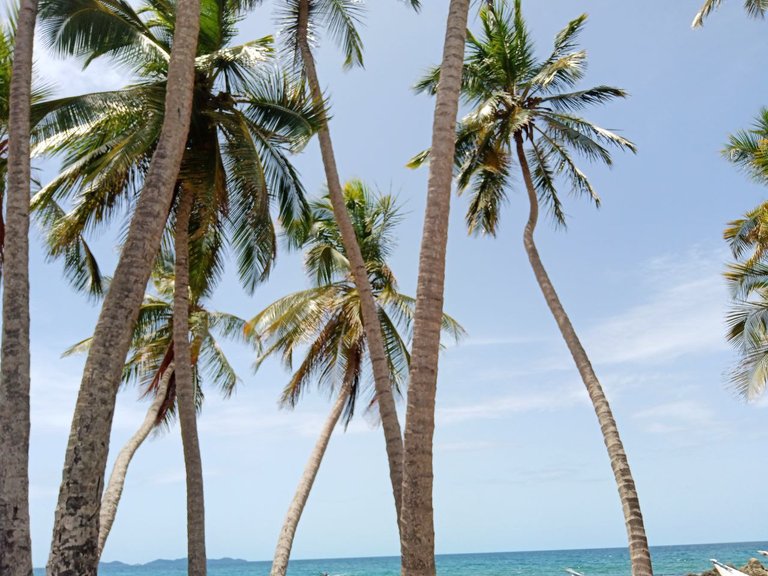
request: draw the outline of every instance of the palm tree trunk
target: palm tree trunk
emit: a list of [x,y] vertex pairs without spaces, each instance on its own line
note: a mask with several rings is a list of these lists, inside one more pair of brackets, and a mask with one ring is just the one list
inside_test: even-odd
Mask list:
[[10,91],[7,213],[6,244],[4,270],[0,389],[0,574],[11,576],[30,576],[32,572],[29,503],[30,372],[29,323],[29,268],[30,122],[31,87],[34,31],[37,9],[37,0],[22,0],[16,34]]
[[[354,281],[360,295],[361,311],[373,374],[377,403],[384,433],[392,487],[399,526],[401,504],[403,453],[403,440],[395,403],[385,347],[375,301],[358,241],[346,207],[328,125],[327,117],[318,133],[321,154],[334,215],[340,231],[345,252],[350,264]],[[311,50],[308,40],[308,30],[309,0],[301,0],[299,4],[298,23],[299,48],[309,86],[315,103],[319,107],[323,107],[324,101]]]
[[191,191],[181,189],[177,212],[175,238],[175,273],[173,315],[173,334],[177,399],[186,473],[187,505],[188,570],[189,576],[206,576],[206,567],[204,501],[202,466],[197,429],[195,402],[195,385],[192,368],[192,361],[189,339],[189,224],[194,197]]
[[420,254],[404,446],[404,476],[401,530],[402,576],[434,576],[434,524],[432,498],[433,482],[432,449],[435,419],[435,401],[444,289],[446,254],[453,162],[455,149],[455,128],[461,79],[469,0],[451,0],[447,22],[440,82],[438,87],[433,126],[427,202]]
[[86,362],[69,438],[54,524],[53,535],[47,571],[50,576],[68,575],[95,576],[97,570],[100,505],[116,396],[132,332],[160,243],[188,133],[194,82],[194,65],[199,27],[199,0],[186,0],[177,3],[176,23],[167,84],[163,126],[110,288],[103,305]]
[[587,390],[596,413],[617,485],[622,506],[628,535],[630,555],[633,576],[653,576],[652,564],[637,492],[628,462],[610,406],[588,357],[564,309],[541,260],[533,237],[538,218],[538,200],[523,147],[522,134],[515,135],[517,153],[527,190],[530,204],[530,215],[524,231],[524,245],[535,276],[549,308],[555,319]]
[[287,569],[296,530],[320,466],[332,434],[338,422],[352,387],[352,381],[354,377],[354,367],[350,363],[351,370],[348,368],[344,383],[340,391],[337,399],[322,429],[308,461],[290,506],[279,537],[271,570],[270,576],[286,576]]
[[148,409],[144,420],[139,428],[123,447],[115,460],[107,487],[102,498],[99,525],[98,552],[100,557],[114,521],[121,497],[128,468],[135,453],[156,426],[158,415],[163,405],[166,400],[170,379],[174,372],[174,366],[172,362],[164,371],[159,381],[155,398]]

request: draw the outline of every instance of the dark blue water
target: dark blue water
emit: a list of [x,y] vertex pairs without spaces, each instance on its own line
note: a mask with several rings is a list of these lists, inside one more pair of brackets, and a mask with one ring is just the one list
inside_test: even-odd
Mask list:
[[[567,576],[564,569],[570,568],[589,576],[630,576],[629,552],[622,548],[442,555],[437,556],[438,576]],[[758,556],[757,550],[768,548],[767,542],[688,545],[652,547],[655,576],[681,576],[710,569],[710,557],[726,563],[742,566],[752,557]],[[330,576],[398,576],[400,572],[399,558],[395,557],[300,560],[291,562],[288,576],[320,576],[326,573]],[[146,565],[134,566],[111,564],[103,565],[99,572],[104,576],[180,576],[186,573],[186,561],[157,561]],[[209,576],[268,576],[271,563],[221,560],[211,562],[208,572]],[[43,576],[43,570],[35,570],[35,575]]]

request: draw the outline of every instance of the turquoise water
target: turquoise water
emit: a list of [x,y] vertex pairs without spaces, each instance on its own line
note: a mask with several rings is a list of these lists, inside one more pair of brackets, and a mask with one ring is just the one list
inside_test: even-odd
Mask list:
[[[441,555],[437,557],[438,575],[444,576],[567,576],[563,569],[571,568],[589,576],[626,576],[630,575],[629,558],[625,548],[600,549]],[[680,576],[711,569],[710,558],[740,566],[746,563],[749,558],[758,556],[756,550],[768,548],[767,542],[710,544],[652,547],[655,576]],[[395,557],[300,560],[291,562],[288,576],[320,576],[326,573],[330,576],[399,576],[399,559]],[[157,561],[149,564],[138,566],[116,565],[101,565],[100,574],[104,576],[182,576],[186,571],[185,561]],[[209,576],[268,576],[270,563],[221,560],[212,562],[208,572]],[[42,576],[43,570],[36,570],[34,574]]]

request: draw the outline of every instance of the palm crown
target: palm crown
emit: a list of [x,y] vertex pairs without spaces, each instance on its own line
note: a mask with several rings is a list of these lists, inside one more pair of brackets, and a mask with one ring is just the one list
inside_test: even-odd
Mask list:
[[[456,163],[459,191],[471,188],[471,200],[466,218],[470,231],[496,234],[501,205],[511,184],[514,161],[514,139],[521,138],[528,144],[527,155],[540,201],[547,205],[556,222],[564,225],[565,216],[557,188],[557,179],[564,179],[573,192],[599,203],[599,197],[584,173],[576,165],[573,155],[578,154],[590,160],[611,164],[610,147],[636,150],[630,141],[577,115],[583,108],[626,96],[626,92],[618,88],[602,85],[586,89],[572,90],[585,74],[586,52],[577,48],[577,38],[586,20],[586,14],[576,18],[557,34],[551,55],[543,61],[536,60],[534,46],[522,14],[520,1],[516,0],[511,8],[502,0],[480,9],[481,32],[478,36],[468,31],[461,97],[473,110],[462,118],[457,128]],[[436,66],[417,85],[415,89],[435,94],[441,70]],[[410,165],[417,166],[429,156],[427,151],[415,157]]]
[[[361,388],[360,384],[367,352],[367,347],[360,309],[360,302],[328,196],[311,203],[311,220],[301,231],[293,230],[293,241],[305,246],[305,265],[314,287],[286,296],[273,303],[249,321],[246,330],[250,337],[259,340],[263,347],[257,362],[257,368],[269,355],[280,355],[285,365],[293,371],[295,353],[303,352],[304,356],[283,392],[283,403],[293,406],[311,383],[315,381],[332,389],[343,381],[342,375],[353,373],[354,378],[346,409],[346,419],[351,418]],[[401,218],[393,196],[373,194],[361,181],[351,181],[344,186],[346,204],[364,257],[375,296],[393,385],[399,389],[406,376],[410,359],[408,348],[410,340],[415,300],[399,293],[395,278],[386,260],[394,246],[393,229]],[[449,316],[443,315],[443,331],[457,340],[464,332],[460,325]]]
[[[136,384],[145,396],[156,394],[162,375],[174,364],[173,327],[173,292],[174,288],[173,259],[165,252],[158,260],[151,280],[152,290],[147,293],[140,309],[138,319],[133,331],[130,351],[124,367],[122,380],[124,384]],[[191,293],[189,314],[190,342],[196,406],[200,409],[204,397],[202,384],[205,379],[227,396],[233,393],[239,379],[220,346],[217,336],[242,341],[246,321],[232,314],[209,310],[205,305],[205,299],[199,295]],[[168,423],[175,415],[175,378],[172,372],[165,401],[158,415],[158,423]],[[88,338],[76,344],[64,352],[68,355],[87,351],[93,338]]]
[[[176,186],[194,193],[191,252],[208,265],[195,267],[191,281],[193,291],[203,294],[222,270],[223,246],[228,239],[236,256],[241,280],[249,290],[266,277],[275,254],[275,233],[270,214],[271,198],[277,199],[279,217],[287,223],[307,210],[302,185],[286,154],[303,146],[315,130],[319,114],[302,86],[274,67],[270,37],[230,47],[244,6],[227,0],[202,0],[191,129]],[[33,204],[49,227],[51,252],[58,256],[86,233],[110,219],[116,212],[131,204],[141,187],[162,126],[165,84],[174,26],[174,2],[145,0],[136,11],[130,3],[119,0],[46,0],[41,7],[43,35],[57,53],[81,58],[86,66],[97,58],[107,57],[130,73],[137,81],[123,89],[59,99],[41,104],[38,112],[44,115],[33,137],[39,153],[64,154],[63,172],[34,196]],[[72,209],[62,217],[56,203],[65,199],[72,201]],[[88,269],[76,257],[67,265]]]
[[[730,265],[725,275],[732,292],[733,299],[726,318],[728,326],[727,338],[738,352],[738,361],[730,373],[730,381],[737,392],[747,399],[751,400],[762,394],[768,381],[768,203],[762,203],[743,217],[730,223],[723,234],[729,245],[736,262]],[[751,129],[740,131],[731,136],[723,153],[728,160],[736,164],[758,183],[768,184],[768,109],[763,108]]]

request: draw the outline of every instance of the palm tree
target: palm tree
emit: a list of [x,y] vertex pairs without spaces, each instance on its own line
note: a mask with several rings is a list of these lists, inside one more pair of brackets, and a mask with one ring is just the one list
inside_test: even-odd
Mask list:
[[[369,353],[361,312],[361,299],[352,275],[350,265],[330,198],[326,197],[311,204],[312,214],[311,225],[297,241],[306,248],[306,266],[314,287],[284,297],[265,308],[246,325],[247,335],[264,346],[257,362],[257,369],[266,358],[279,354],[288,368],[293,370],[294,356],[298,350],[307,350],[284,390],[281,402],[284,406],[294,407],[313,382],[336,393],[337,398],[311,454],[281,530],[271,571],[271,576],[285,576],[296,529],[332,433],[342,414],[346,411],[345,424],[351,420],[362,392],[362,378]],[[395,245],[394,228],[401,218],[393,197],[374,195],[361,181],[353,180],[344,186],[345,209],[350,216],[376,299],[378,317],[384,338],[390,380],[398,393],[404,383],[410,361],[409,346],[415,300],[399,293],[394,276],[386,261]],[[450,316],[442,315],[442,331],[457,341],[463,334],[463,329]]]
[[[152,274],[153,290],[145,296],[133,334],[130,351],[123,370],[123,384],[138,384],[143,396],[153,396],[142,425],[119,451],[102,498],[100,517],[99,554],[102,552],[115,518],[130,461],[151,432],[171,425],[177,412],[177,384],[173,338],[174,260],[167,254],[162,254]],[[231,314],[211,311],[203,303],[212,294],[210,285],[204,294],[190,294],[191,302],[189,312],[191,363],[195,394],[194,405],[198,412],[203,402],[202,385],[205,377],[227,397],[231,395],[239,379],[220,347],[216,335],[241,340],[246,321]],[[87,338],[64,352],[68,355],[87,351],[93,339]]]
[[[29,482],[28,477],[30,418],[29,282],[29,240],[30,151],[29,146],[34,32],[38,0],[21,0],[18,21],[14,30],[3,30],[2,55],[4,65],[3,88],[7,95],[7,108],[1,117],[7,120],[7,137],[3,146],[7,151],[8,188],[6,206],[6,220],[0,244],[8,246],[3,255],[4,278],[3,287],[2,337],[0,359],[0,574],[25,575],[32,574],[30,525],[29,520]],[[7,76],[9,60],[12,56],[11,75]]]
[[750,130],[741,130],[730,136],[728,143],[723,151],[724,157],[741,169],[752,179],[761,184],[768,184],[768,107],[764,107],[760,111]]
[[[726,337],[736,349],[740,359],[730,373],[730,383],[741,396],[752,401],[763,393],[768,376],[768,334],[766,330],[768,299],[768,202],[764,202],[746,214],[744,218],[730,222],[723,235],[730,246],[735,262],[730,264],[725,275],[731,288],[733,301],[726,318],[729,329]],[[762,184],[768,184],[768,108],[763,108],[751,129],[740,131],[731,136],[723,153],[726,158],[738,166],[753,180]]]
[[435,423],[435,405],[441,317],[443,308],[448,221],[451,191],[452,161],[455,151],[454,135],[462,73],[464,46],[469,7],[469,0],[450,0],[442,60],[443,78],[436,90],[437,95],[433,122],[432,141],[433,158],[429,170],[427,200],[420,252],[417,293],[404,444],[403,477],[403,498],[401,521],[402,572],[404,576],[435,576],[434,544],[434,523],[432,499],[433,479],[432,449]]
[[[297,175],[283,154],[292,130],[305,133],[312,127],[292,109],[258,100],[267,88],[288,97],[287,82],[274,82],[276,74],[254,73],[254,64],[265,60],[266,39],[229,49],[242,6],[234,2],[205,0],[197,47],[198,30],[178,43],[179,30],[189,30],[189,8],[197,21],[198,3],[173,13],[173,4],[149,3],[137,12],[126,2],[50,0],[46,7],[46,32],[58,51],[83,57],[87,63],[101,55],[110,55],[141,81],[124,90],[64,99],[48,105],[50,113],[41,125],[39,146],[42,151],[67,151],[64,173],[37,195],[39,205],[45,207],[47,199],[65,196],[80,187],[74,209],[53,228],[58,245],[66,246],[91,226],[107,219],[125,198],[130,203],[143,182],[145,192],[155,176],[149,158],[162,152],[163,123],[178,128],[179,122],[162,111],[194,109],[202,112],[193,117],[188,137],[186,128],[173,136],[180,147],[179,170],[174,168],[168,194],[155,193],[152,214],[144,214],[140,198],[132,224],[160,221],[144,234],[147,264],[155,257],[174,191],[194,191],[197,208],[190,208],[190,218],[194,225],[191,252],[199,251],[209,265],[200,269],[219,271],[223,229],[232,223],[232,243],[238,255],[242,278],[251,286],[264,277],[274,254],[271,222],[267,219],[270,193],[279,197],[283,215],[302,208],[295,203]],[[108,433],[119,373],[130,343],[130,331],[110,343],[110,362],[103,365],[115,379],[100,371],[101,390],[91,377],[88,363],[83,398],[98,391],[102,419],[88,440]],[[185,75],[191,83],[189,103],[162,102],[163,89],[175,79],[174,54],[180,45],[192,49],[192,63]],[[83,519],[90,547],[79,566],[94,566],[98,533],[94,522]],[[190,553],[190,573],[205,573],[200,531],[195,531],[196,549]],[[134,320],[142,297],[133,292],[122,295],[123,319]],[[86,466],[89,482],[104,471],[106,450],[101,448]],[[104,307],[108,309],[122,269],[119,265]],[[54,555],[60,554],[61,522],[57,521]],[[92,519],[100,504],[86,497]],[[147,277],[134,279],[132,286],[142,291]],[[133,236],[130,230],[120,263],[124,261]],[[131,273],[144,268],[144,259],[132,263]],[[191,276],[190,288],[202,280]],[[256,86],[254,93],[236,91]],[[88,506],[77,506],[77,516]],[[189,519],[200,528],[202,521]],[[88,359],[96,353],[94,343]]]
[[[710,13],[720,7],[722,0],[705,0],[702,6],[692,22],[692,27],[697,28],[703,26],[704,20],[708,17]],[[755,18],[764,18],[768,8],[768,0],[744,0],[744,8],[749,16]]]
[[[573,152],[610,165],[609,146],[634,151],[635,147],[631,142],[576,115],[582,108],[627,96],[623,90],[607,86],[571,91],[584,74],[587,53],[577,49],[576,40],[586,20],[586,14],[574,19],[556,36],[553,51],[545,61],[538,61],[522,14],[520,1],[516,0],[512,10],[501,0],[480,9],[481,35],[468,34],[462,89],[463,98],[474,109],[462,119],[456,133],[457,148],[456,161],[458,190],[472,189],[466,221],[470,232],[496,233],[500,206],[512,184],[512,174],[516,162],[522,174],[530,205],[530,211],[524,234],[524,245],[537,281],[577,367],[595,409],[618,487],[626,524],[634,576],[649,576],[653,572],[637,492],[610,407],[588,357],[542,263],[534,238],[541,203],[547,205],[556,223],[564,226],[564,215],[557,187],[562,180],[578,195],[585,195],[597,203],[599,199],[586,176],[574,163]],[[440,77],[440,68],[435,68],[418,85],[419,90],[433,92]],[[413,161],[416,165],[428,156],[423,153]]]
[[737,351],[739,359],[729,375],[730,383],[739,395],[750,402],[764,393],[768,376],[768,264],[763,260],[754,264],[735,263],[730,265],[725,275],[732,291],[733,301],[726,317],[728,327],[727,338]]
[[[366,271],[365,262],[355,236],[350,216],[344,209],[345,202],[326,115],[323,111],[320,127],[317,131],[329,195],[351,267],[352,274],[360,294],[362,316],[369,348],[378,406],[384,433],[394,500],[399,526],[401,503],[403,454],[403,441],[387,366],[386,351],[381,327],[378,322],[374,295]],[[355,26],[360,16],[361,4],[355,0],[286,0],[282,9],[281,22],[288,49],[292,52],[296,66],[306,78],[313,100],[318,108],[325,111],[325,103],[315,65],[310,38],[316,29],[325,26],[342,46],[345,56],[345,68],[362,64],[362,43]],[[418,0],[410,0],[413,6],[418,9]]]

